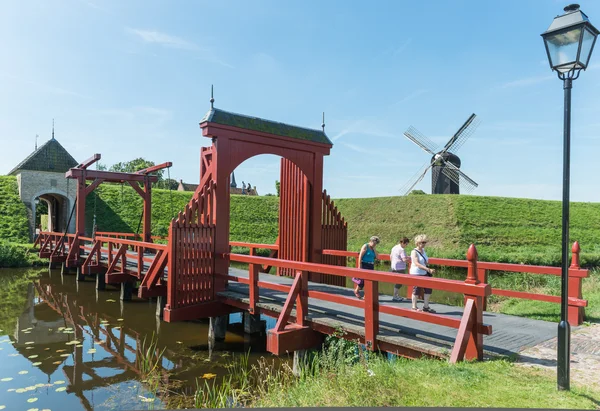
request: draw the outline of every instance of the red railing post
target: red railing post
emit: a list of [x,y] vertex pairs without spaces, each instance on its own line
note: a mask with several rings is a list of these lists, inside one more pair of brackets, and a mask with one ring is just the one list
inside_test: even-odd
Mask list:
[[296,324],[303,327],[307,326],[308,304],[308,271],[296,271],[296,275],[300,277],[300,289],[298,295],[296,299]]
[[[478,283],[483,283],[487,284],[488,276],[488,271],[487,269],[478,267],[476,271],[476,276]],[[483,302],[482,309],[485,311],[487,308],[487,297],[483,297]]]
[[[250,305],[249,310],[250,314],[256,314],[256,305],[259,300],[259,289],[258,285],[259,273],[259,264],[249,264],[249,293]],[[252,248],[251,251],[252,254]]]
[[[471,317],[470,337],[467,344],[464,357],[466,361],[475,359],[479,360],[483,360],[483,334],[480,333],[480,328],[483,324],[483,313],[484,297],[472,296],[467,295],[465,298],[465,307],[467,307],[468,300],[472,300],[473,302]],[[475,245],[471,244],[467,252],[468,268],[467,279],[464,283],[476,285],[480,282],[477,278],[477,264],[478,254]]]
[[[582,278],[571,276],[571,269],[576,270],[580,269],[580,247],[578,241],[574,242],[571,250],[572,252],[572,260],[568,272],[568,297],[573,298],[582,299]],[[571,326],[577,326],[582,324],[584,319],[584,307],[580,307],[569,304],[568,309],[568,321]]]
[[112,243],[109,239],[108,244],[108,265],[109,267],[112,263],[112,257],[113,259],[112,250]]
[[365,306],[364,304],[365,332],[365,344],[368,350],[374,351],[377,347],[376,339],[379,331],[379,314],[378,283],[379,282],[365,279],[364,290],[364,298]]
[[144,251],[144,247],[142,246],[137,246],[138,258],[138,271],[137,276],[140,281],[142,277],[143,267],[144,262],[143,261]]

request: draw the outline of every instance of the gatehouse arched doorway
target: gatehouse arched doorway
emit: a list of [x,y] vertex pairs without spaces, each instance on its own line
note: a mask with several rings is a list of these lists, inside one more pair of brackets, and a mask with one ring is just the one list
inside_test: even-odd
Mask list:
[[[229,112],[214,108],[211,103],[211,108],[200,123],[203,136],[211,139],[211,146],[201,148],[201,162],[200,183],[192,199],[183,212],[171,223],[169,235],[170,256],[168,270],[170,274],[167,301],[164,314],[166,322],[197,318],[205,303],[215,301],[216,294],[225,290],[228,282],[225,278],[229,269],[229,260],[223,257],[229,254],[230,204],[230,177],[235,168],[248,159],[263,154],[281,156],[279,234],[279,258],[300,261],[319,263],[323,260],[322,252],[324,239],[329,238],[323,233],[333,228],[338,240],[327,242],[328,248],[346,250],[346,223],[323,190],[323,160],[333,146],[324,131],[299,127]],[[340,279],[325,277],[318,273],[310,273],[302,280],[329,283]],[[200,253],[189,253],[190,246],[201,249]],[[294,273],[279,270],[278,275],[294,275]],[[193,246],[199,240],[203,243]]]
[[69,216],[71,215],[73,206],[73,200],[69,195],[58,190],[44,191],[36,194],[31,202],[32,206],[32,214],[34,218],[34,229],[40,227],[43,231],[62,232],[73,232],[74,228],[74,219],[69,220]]

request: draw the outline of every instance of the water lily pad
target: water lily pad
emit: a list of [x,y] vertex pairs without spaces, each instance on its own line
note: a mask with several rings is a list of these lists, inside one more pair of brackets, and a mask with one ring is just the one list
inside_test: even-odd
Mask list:
[[59,326],[58,331],[61,331],[65,329],[65,327],[60,327]]
[[56,361],[52,363],[55,365],[63,364],[62,363],[62,361]]
[[122,318],[118,318],[117,321],[124,321],[124,319]]
[[83,346],[83,344],[77,344],[76,347],[78,348],[82,348]]
[[96,353],[96,349],[90,349],[86,352],[89,354],[91,354]]
[[24,371],[26,370],[22,371],[20,371],[17,373],[21,375],[28,374],[28,371]]
[[30,331],[25,331],[24,334],[29,334],[32,332]]
[[17,390],[13,388],[12,388],[11,388],[6,391],[8,392],[12,392]]
[[30,345],[36,343],[33,341],[27,341],[29,342],[25,342],[24,345]]
[[146,402],[146,403],[150,402],[154,402],[155,400],[155,398],[149,398],[139,395],[137,396],[140,398],[142,402]]
[[211,373],[206,373],[200,378],[208,379],[212,379],[216,377],[218,375]]
[[106,302],[111,302],[112,303],[117,302],[113,299],[107,299]]
[[65,381],[63,380],[57,380],[59,381],[55,381],[54,384],[57,385],[65,384]]
[[54,391],[59,392],[61,392],[66,391],[66,387],[59,387]]
[[31,365],[36,366],[38,366],[42,364],[42,362],[35,362]]
[[31,359],[34,359],[38,357],[38,355],[32,355],[27,358]]
[[39,409],[37,408],[31,408],[26,411],[39,411]]
[[64,352],[67,350],[63,349],[59,349],[55,351],[58,353]]
[[47,384],[39,383],[35,385],[36,388],[40,388],[45,386]]
[[177,344],[184,344],[180,341],[176,341]]
[[13,378],[11,377],[8,377],[0,379],[1,382],[7,382],[13,380]]
[[27,401],[28,403],[32,403],[37,401],[39,399],[35,397],[33,398],[29,398]]
[[28,391],[32,391],[36,389],[38,387],[34,386],[29,386],[24,388],[26,389],[24,390]]
[[20,355],[17,353],[12,353],[14,354],[9,354],[10,357],[15,357]]
[[64,331],[71,331],[74,329],[70,327],[66,327],[68,328],[64,328]]
[[18,393],[25,393],[27,390],[23,388],[18,388],[20,389],[16,389],[15,392]]
[[72,354],[66,353],[64,354],[60,354],[61,357],[68,357]]
[[0,405],[0,410],[2,410],[6,408],[6,406],[4,405]]
[[0,346],[0,350],[3,350],[2,346],[1,348]]
[[49,351],[50,349],[51,348],[47,347],[43,349],[46,351]]
[[36,347],[30,346],[25,348],[28,350],[30,350],[35,348]]

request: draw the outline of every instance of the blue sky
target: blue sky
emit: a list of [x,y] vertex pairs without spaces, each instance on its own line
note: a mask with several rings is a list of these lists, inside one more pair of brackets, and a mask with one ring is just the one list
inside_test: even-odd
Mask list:
[[[302,1],[214,1],[26,0],[4,2],[0,14],[0,95],[0,174],[5,174],[34,149],[36,133],[40,144],[50,138],[52,119],[56,118],[56,138],[80,162],[99,151],[105,165],[140,157],[157,162],[172,161],[171,177],[194,183],[199,182],[199,151],[210,140],[203,138],[197,124],[209,108],[210,86],[214,83],[216,108],[317,129],[325,112],[326,132],[335,145],[326,160],[324,186],[334,198],[400,195],[399,190],[430,157],[402,135],[411,124],[441,146],[474,111],[481,120],[479,128],[459,151],[463,171],[480,184],[472,194],[560,200],[562,191],[562,84],[550,70],[540,35],[568,3],[563,1]],[[596,181],[600,166],[593,156],[600,148],[600,50],[595,50],[588,69],[573,84],[571,200],[600,202],[600,190]],[[245,162],[235,171],[238,184],[250,182],[262,194],[275,191],[274,181],[279,178],[279,158],[261,155]],[[580,0],[581,9],[600,28],[600,2]],[[430,174],[416,187],[430,193]]]

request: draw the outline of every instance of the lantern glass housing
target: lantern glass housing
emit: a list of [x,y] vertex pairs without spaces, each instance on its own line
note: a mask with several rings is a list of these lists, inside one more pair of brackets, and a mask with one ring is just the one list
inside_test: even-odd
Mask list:
[[570,5],[565,8],[565,14],[555,18],[547,31],[542,34],[551,68],[561,73],[565,73],[576,70],[586,69],[599,31],[590,23],[587,16],[580,10],[578,5]]

